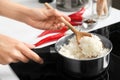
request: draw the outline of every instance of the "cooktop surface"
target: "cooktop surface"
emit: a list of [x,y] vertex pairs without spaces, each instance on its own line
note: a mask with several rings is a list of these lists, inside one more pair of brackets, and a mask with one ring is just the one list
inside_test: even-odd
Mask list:
[[[120,80],[120,50],[119,52],[120,48],[120,30],[119,30],[120,28],[116,29],[113,28],[114,27],[116,26],[117,27],[115,24],[113,27],[112,25],[112,29],[114,30],[110,30],[109,28],[110,33],[108,34],[107,35],[107,36],[110,35],[109,37],[111,41],[113,44],[113,49],[111,53],[110,54],[110,62],[106,70],[100,74],[96,76],[92,77],[78,77],[72,76],[68,74],[66,74],[62,68],[60,66],[58,62],[58,57],[57,53],[53,53],[51,54],[49,50],[51,48],[49,47],[54,47],[54,45],[52,45],[40,50],[38,50],[39,53],[43,51],[46,51],[45,49],[47,49],[47,51],[46,53],[40,55],[44,60],[44,64],[39,64],[32,61],[28,62],[29,63],[24,63],[20,62],[18,63],[10,64],[11,67],[20,79],[21,80],[54,80],[52,79],[57,80]],[[108,33],[106,29],[105,29],[101,31],[103,32],[101,33],[106,32]],[[104,33],[105,35],[107,34],[105,33]],[[118,24],[117,25],[119,25],[120,23]]]
[[[16,64],[12,64],[10,65],[20,79],[21,80],[53,80],[51,79],[60,80],[120,80],[120,62],[114,57],[116,56],[111,55],[110,63],[108,67],[105,71],[98,75],[93,77],[75,77],[65,73],[60,67],[59,68],[55,59],[56,56],[55,55],[51,55],[51,59],[50,60],[50,55],[46,55],[48,56],[44,58],[45,61],[45,63],[41,65],[33,62],[31,61],[28,63],[27,64],[23,63],[20,62]],[[46,58],[48,59],[45,60],[45,58]],[[46,61],[47,60],[49,61]]]

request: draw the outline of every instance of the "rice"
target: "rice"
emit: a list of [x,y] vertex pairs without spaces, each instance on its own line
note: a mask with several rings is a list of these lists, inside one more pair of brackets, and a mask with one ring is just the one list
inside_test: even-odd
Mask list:
[[59,53],[69,58],[76,59],[88,59],[95,58],[103,56],[107,53],[109,49],[103,47],[103,45],[99,37],[95,35],[92,34],[92,37],[88,37],[86,36],[81,38],[80,41],[80,42],[79,46],[76,40],[76,38],[74,35],[70,40],[69,38],[69,43],[68,44],[64,44],[59,51]]

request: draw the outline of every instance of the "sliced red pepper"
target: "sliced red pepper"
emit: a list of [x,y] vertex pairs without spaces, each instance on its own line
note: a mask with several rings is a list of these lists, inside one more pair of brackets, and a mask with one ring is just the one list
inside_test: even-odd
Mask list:
[[80,10],[74,13],[69,15],[69,17],[80,16],[78,15],[82,16],[85,11],[85,8],[83,6]]
[[59,30],[46,30],[36,37],[41,37],[48,34],[53,33],[57,33],[58,32],[63,33],[67,31],[69,29],[67,28],[69,27],[65,26],[63,27]]
[[80,15],[78,16],[69,17],[71,18],[71,21],[76,21],[81,22],[83,19],[84,18]]
[[41,40],[34,44],[36,47],[49,42],[57,40],[63,36],[64,36],[64,33],[60,33],[50,36],[47,37]]
[[76,13],[83,15],[83,14],[85,11],[85,7],[83,7]]
[[72,14],[69,15],[69,16],[71,19],[71,21],[77,21],[81,22],[83,19],[82,15],[85,11],[85,10],[84,6],[82,9],[81,7],[81,10]]

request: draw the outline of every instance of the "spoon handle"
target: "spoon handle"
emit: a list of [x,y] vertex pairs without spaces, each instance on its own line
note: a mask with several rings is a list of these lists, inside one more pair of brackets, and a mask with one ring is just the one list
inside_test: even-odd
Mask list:
[[65,23],[75,34],[77,31],[71,24],[62,17],[60,17],[61,21]]
[[49,9],[55,9],[53,7],[46,2],[45,3],[44,5]]
[[[63,18],[65,17],[60,17],[61,21],[65,23],[74,33],[77,33],[77,31],[68,21]],[[55,9],[47,3],[45,3],[45,6],[50,9]]]

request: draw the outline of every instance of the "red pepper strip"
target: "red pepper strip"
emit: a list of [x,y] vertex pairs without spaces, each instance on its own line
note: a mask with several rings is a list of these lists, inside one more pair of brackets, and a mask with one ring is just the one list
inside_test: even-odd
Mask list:
[[71,18],[71,22],[74,21],[81,22],[83,19],[84,18],[80,15],[78,16],[69,17]]
[[49,42],[57,40],[63,36],[64,36],[64,33],[60,33],[50,36],[47,37],[41,40],[34,44],[36,47]]
[[73,26],[77,26],[82,24],[82,22],[70,22]]
[[83,6],[80,10],[74,13],[69,15],[69,17],[80,16],[78,15],[82,16],[85,11],[85,8]]
[[53,33],[57,33],[58,32],[63,33],[67,31],[69,29],[65,26],[63,27],[59,30],[46,30],[36,37],[41,37],[48,34]]
[[71,19],[71,21],[76,21],[81,22],[83,19],[82,15],[85,11],[85,10],[84,6],[82,9],[81,7],[81,10],[70,15],[69,16]]

